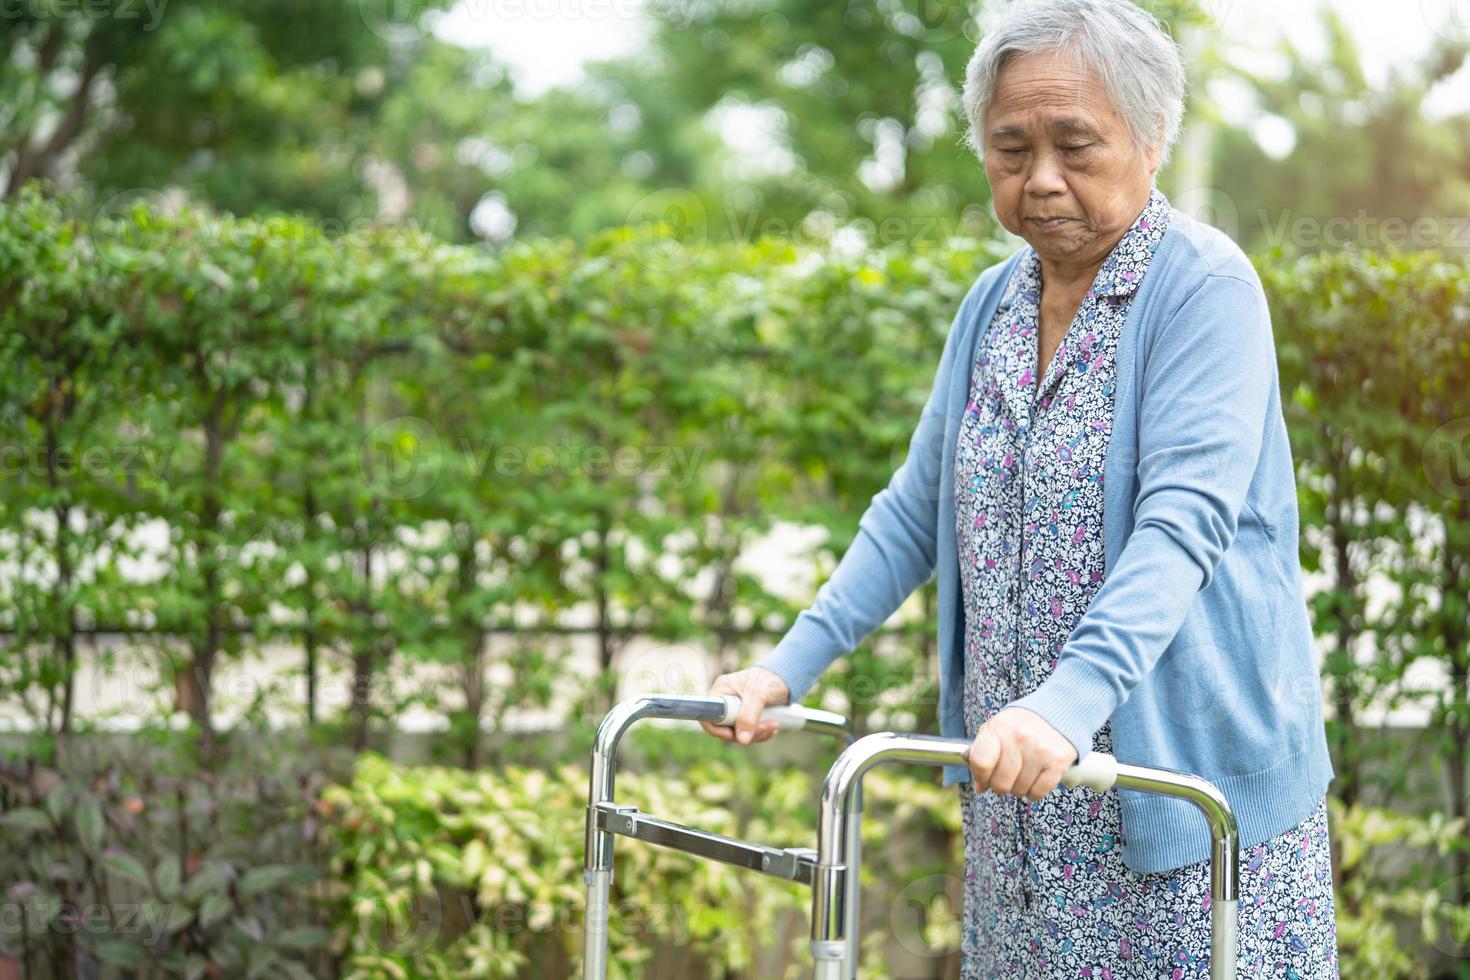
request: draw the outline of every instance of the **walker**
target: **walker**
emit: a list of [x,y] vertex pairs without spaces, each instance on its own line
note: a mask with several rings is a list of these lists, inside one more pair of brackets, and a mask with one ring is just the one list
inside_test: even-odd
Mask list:
[[[846,746],[826,775],[821,794],[816,848],[778,848],[736,839],[667,821],[614,801],[616,754],[621,735],[635,722],[647,718],[706,720],[731,726],[739,713],[740,699],[726,696],[636,695],[619,702],[601,721],[593,748],[586,825],[584,880],[587,886],[584,980],[606,980],[608,920],[615,834],[635,838],[812,887],[811,948],[814,980],[857,980],[861,794],[862,776],[874,764],[896,761],[929,765],[964,764],[965,740],[891,732],[873,733],[855,741],[847,718],[833,712],[793,705],[767,706],[760,718],[778,722],[781,731],[804,729],[841,738]],[[1236,917],[1239,855],[1237,822],[1226,798],[1215,786],[1195,775],[1116,762],[1113,756],[1092,751],[1064,774],[1062,783],[1103,792],[1115,787],[1182,798],[1196,806],[1206,816],[1211,836],[1211,980],[1234,980],[1236,973]]]

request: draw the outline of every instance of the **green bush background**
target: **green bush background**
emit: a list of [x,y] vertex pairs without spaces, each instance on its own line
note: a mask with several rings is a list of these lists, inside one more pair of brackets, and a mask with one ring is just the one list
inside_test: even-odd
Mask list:
[[[587,735],[609,705],[633,639],[705,646],[722,671],[747,664],[801,609],[738,566],[742,548],[784,519],[825,530],[811,565],[822,576],[850,543],[864,507],[902,460],[959,298],[1004,248],[974,239],[851,252],[773,240],[702,244],[621,228],[573,241],[527,238],[492,254],[383,227],[332,238],[304,219],[240,219],[199,209],[78,217],[66,202],[27,192],[0,209],[0,408],[9,454],[0,492],[5,563],[27,571],[0,581],[0,690],[34,725],[4,753],[0,879],[19,924],[0,929],[0,950],[34,975],[437,977],[559,975],[576,966],[575,932],[542,925],[577,921]],[[1311,599],[1331,705],[1340,933],[1345,976],[1464,975],[1470,705],[1470,391],[1470,271],[1437,253],[1349,253],[1256,257],[1273,309],[1284,398],[1300,473],[1303,566],[1331,582]],[[660,777],[626,776],[631,801],[755,840],[809,844],[821,765],[763,766],[712,741],[652,732],[638,741]],[[684,916],[673,944],[729,977],[761,976],[760,950],[786,946],[800,961],[800,932],[771,941],[802,901],[795,889],[629,845],[616,900]],[[836,665],[813,694],[851,713],[860,729],[935,730],[932,582],[904,616]],[[956,860],[958,802],[923,771],[873,776],[871,825],[886,840],[931,835],[938,868],[873,865],[875,904]],[[238,722],[215,725],[220,673],[270,642],[299,647],[303,687],[255,688]],[[122,738],[75,710],[77,669],[124,675],[150,725]],[[396,715],[417,704],[449,716],[431,766],[400,766],[380,756]],[[560,711],[567,728],[561,740],[495,739],[510,708]],[[1359,719],[1369,702],[1427,710],[1429,726],[1392,740]],[[612,936],[623,976],[649,970],[651,920]],[[934,893],[922,934],[938,962],[953,962],[954,916]],[[326,712],[319,687],[333,670],[352,678],[347,710]],[[598,669],[576,681],[572,636],[594,643]],[[168,530],[162,554],[139,554],[138,530],[161,522]],[[563,630],[558,613],[589,608],[590,626]],[[889,970],[876,940],[865,954],[867,977]],[[399,691],[389,673],[448,679]],[[1414,670],[1428,661],[1445,680],[1426,687]],[[112,630],[128,642],[102,652],[93,640]],[[292,732],[272,731],[268,715],[291,713]],[[509,683],[487,684],[489,666],[505,667]]]

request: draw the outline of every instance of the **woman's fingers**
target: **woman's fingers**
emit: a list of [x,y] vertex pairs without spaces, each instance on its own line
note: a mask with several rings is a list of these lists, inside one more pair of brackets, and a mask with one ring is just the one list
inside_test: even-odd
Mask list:
[[735,722],[735,730],[738,741],[743,744],[749,744],[757,730],[761,726],[760,715],[765,706],[765,701],[755,689],[755,685],[750,682],[747,674],[747,681],[741,693],[741,706]]
[[[737,742],[737,735],[731,726],[719,725],[702,719],[699,723],[706,732],[725,742]],[[772,721],[763,721],[753,730],[749,742],[740,744],[752,744],[765,741],[777,734],[779,727],[777,723]]]
[[[726,674],[718,677],[713,681],[706,696],[715,697],[732,695],[739,696],[740,692],[732,680],[732,675]],[[706,732],[725,742],[734,742],[736,735],[733,726],[720,724],[702,719],[699,723]]]
[[734,737],[733,731],[729,726],[719,725],[706,720],[701,720],[699,723],[706,732],[715,737],[727,742],[733,741]]
[[1023,761],[1022,753],[1016,737],[999,737],[1000,750],[999,758],[990,778],[990,787],[995,793],[1010,794],[1022,769]]
[[999,759],[1001,746],[998,739],[987,729],[982,726],[968,750],[966,759],[971,773],[975,792],[982,792],[989,788],[991,775]]
[[1037,775],[1024,795],[1032,801],[1039,801],[1056,789],[1060,785],[1061,771],[1053,768],[1041,770]]
[[779,731],[778,723],[761,719],[761,714],[769,704],[786,703],[772,698],[786,694],[784,682],[771,672],[758,668],[749,668],[742,671],[717,677],[708,691],[709,696],[737,696],[740,700],[740,710],[732,724],[724,725],[701,719],[700,724],[706,732],[723,741],[743,745],[766,741]]
[[1064,738],[1041,719],[1022,709],[1008,709],[988,719],[965,754],[971,771],[974,791],[982,792],[988,789],[994,793],[1039,800],[1056,788],[1066,767],[1060,760],[1065,756],[1069,761],[1076,756]]

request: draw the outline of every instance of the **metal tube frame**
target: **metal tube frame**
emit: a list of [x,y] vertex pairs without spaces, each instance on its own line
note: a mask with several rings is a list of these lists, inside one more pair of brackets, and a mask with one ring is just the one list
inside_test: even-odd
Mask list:
[[[613,875],[614,835],[628,836],[813,887],[811,943],[815,980],[857,980],[862,776],[876,764],[896,761],[932,765],[963,764],[968,741],[923,735],[875,733],[854,741],[849,722],[839,714],[803,707],[804,730],[839,736],[849,743],[827,774],[821,793],[817,848],[776,848],[722,836],[654,817],[614,801],[617,748],[623,733],[644,717],[719,721],[727,709],[719,697],[639,695],[621,701],[603,718],[593,745],[583,871],[587,894],[584,958],[584,980],[606,980],[609,898]],[[1110,785],[1189,801],[1205,815],[1211,833],[1211,980],[1234,980],[1236,973],[1236,913],[1239,879],[1239,843],[1237,822],[1226,798],[1215,786],[1197,776],[1171,770],[1116,763]]]
[[[847,886],[858,876],[859,856],[852,844],[861,815],[857,802],[863,775],[876,764],[897,761],[931,765],[964,764],[965,740],[893,733],[872,733],[849,746],[830,769],[821,793],[817,861],[813,883],[811,947],[814,963],[814,980],[856,980],[858,939],[851,925],[857,922],[856,892]],[[1239,878],[1238,825],[1227,800],[1216,787],[1199,777],[1170,770],[1117,763],[1114,786],[1188,800],[1202,812],[1210,827],[1212,917],[1211,980],[1235,980],[1237,965],[1235,928]]]
[[[640,813],[636,807],[619,805],[614,802],[617,748],[624,733],[637,721],[653,718],[720,721],[728,708],[724,699],[710,696],[638,695],[623,699],[600,722],[592,751],[584,850],[584,881],[587,888],[586,921],[584,932],[584,977],[588,980],[605,980],[607,972],[609,900],[614,875],[613,850],[615,835],[621,834],[790,880],[810,884],[816,853],[814,849],[792,848],[778,849],[703,831]],[[847,743],[854,741],[851,725],[843,715],[802,706],[803,730],[840,737]],[[860,808],[860,791],[854,798]]]

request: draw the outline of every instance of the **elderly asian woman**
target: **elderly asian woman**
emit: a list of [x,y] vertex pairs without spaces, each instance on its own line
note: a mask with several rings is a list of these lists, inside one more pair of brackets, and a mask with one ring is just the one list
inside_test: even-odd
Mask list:
[[963,84],[969,143],[982,161],[999,222],[1027,244],[979,276],[958,310],[906,460],[860,519],[860,532],[811,606],[757,665],[716,679],[711,692],[741,695],[745,709],[733,727],[705,725],[712,735],[745,743],[770,738],[775,724],[757,721],[762,706],[802,697],[828,665],[854,647],[938,571],[941,735],[970,740],[965,766],[946,767],[944,785],[959,785],[965,843],[962,978],[1175,978],[1209,976],[1209,884],[1206,825],[1187,803],[1146,794],[1057,789],[1063,771],[1089,751],[1112,752],[1122,761],[1197,773],[1221,788],[1240,820],[1239,975],[1313,980],[1339,976],[1325,796],[1331,778],[1312,639],[1297,558],[1298,516],[1293,465],[1281,407],[1269,309],[1254,268],[1229,237],[1175,209],[1153,183],[1180,131],[1186,79],[1178,48],[1154,18],[1126,0],[1022,0],[978,43]]

